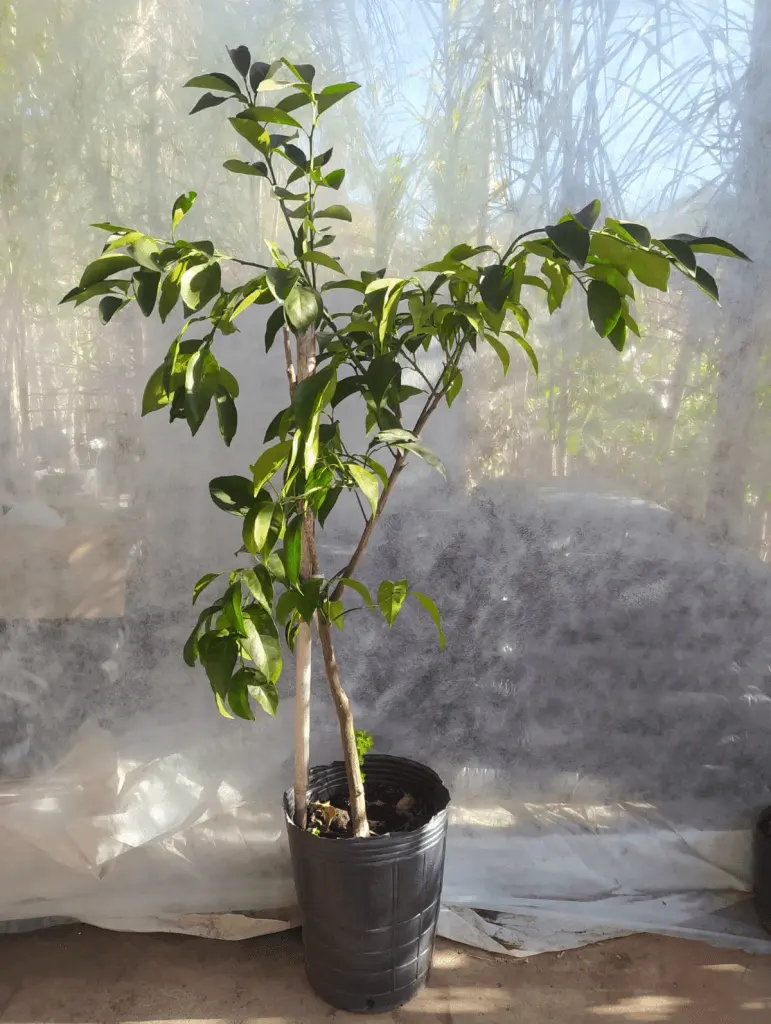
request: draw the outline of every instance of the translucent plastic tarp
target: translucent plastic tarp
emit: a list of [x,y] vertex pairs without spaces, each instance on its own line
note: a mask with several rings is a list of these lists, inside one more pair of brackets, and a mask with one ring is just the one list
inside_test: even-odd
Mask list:
[[[186,117],[192,102],[181,86],[193,73],[226,67],[225,46],[245,41],[259,58],[282,54],[316,63],[320,81],[355,79],[365,86],[330,123],[326,138],[349,173],[343,192],[355,218],[338,233],[337,252],[349,265],[407,271],[462,240],[498,243],[600,195],[609,214],[644,219],[657,230],[723,234],[752,254],[753,266],[720,265],[721,309],[699,293],[646,294],[639,310],[644,339],[620,355],[590,332],[577,300],[551,321],[537,315],[532,329],[541,375],[515,352],[507,378],[491,351],[467,366],[462,396],[431,425],[427,438],[448,465],[449,485],[410,465],[364,565],[365,582],[404,575],[439,601],[449,640],[440,656],[430,622],[358,620],[340,639],[340,659],[359,724],[372,730],[379,750],[420,758],[440,770],[454,795],[442,929],[448,936],[521,955],[645,929],[767,950],[749,905],[749,830],[753,815],[769,800],[768,739],[771,722],[771,578],[769,572],[768,280],[771,256],[765,199],[771,107],[771,9],[742,0],[589,0],[283,1],[144,0],[108,6],[94,0],[9,0],[0,10],[0,323],[4,363],[0,556],[0,918],[15,923],[72,918],[116,928],[162,928],[236,938],[296,922],[279,799],[291,779],[291,683],[284,680],[278,718],[250,724],[218,718],[205,679],[182,664],[179,648],[191,625],[190,588],[202,571],[237,564],[238,530],[206,498],[208,479],[247,466],[286,385],[279,351],[264,357],[262,312],[247,311],[225,359],[243,384],[238,437],[227,452],[209,423],[194,440],[181,424],[139,417],[139,395],[176,330],[131,316],[101,328],[93,312],[55,306],[99,241],[89,222],[107,220],[163,231],[175,196],[191,187],[200,193],[190,228],[236,254],[256,259],[280,232],[261,183],[227,174],[221,162],[243,154],[217,110]],[[338,757],[335,721],[321,671],[314,670],[314,761]],[[338,569],[358,536],[354,504],[322,534],[325,563]]]

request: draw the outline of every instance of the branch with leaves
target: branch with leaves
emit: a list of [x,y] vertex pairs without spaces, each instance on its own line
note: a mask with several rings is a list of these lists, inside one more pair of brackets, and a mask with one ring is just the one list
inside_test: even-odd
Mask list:
[[[747,259],[725,240],[679,235],[655,240],[645,227],[608,218],[598,230],[599,200],[549,226],[521,233],[502,254],[489,245],[459,244],[406,279],[367,271],[352,279],[329,250],[335,243],[330,222],[352,220],[347,207],[318,198],[343,186],[344,169],[330,169],[333,151],[316,152],[319,118],[358,87],[350,81],[315,90],[313,67],[287,61],[255,62],[244,45],[229,52],[240,81],[219,71],[193,78],[187,86],[206,90],[191,113],[228,103],[241,109],[228,119],[255,159],[225,161],[227,171],[264,178],[280,207],[291,242],[291,253],[269,240],[271,266],[221,253],[211,241],[184,241],[177,234],[197,195],[189,191],[173,204],[170,238],[160,238],[127,226],[95,224],[109,235],[106,245],[62,301],[77,305],[98,298],[100,319],[106,324],[134,301],[146,317],[156,312],[162,323],[181,308],[182,325],[144,390],[142,415],[166,408],[171,421],[184,420],[195,436],[214,405],[223,442],[229,446],[237,432],[239,383],[217,358],[242,313],[255,304],[272,306],[265,332],[266,353],[282,334],[290,401],[272,419],[248,475],[216,477],[208,487],[214,504],[242,521],[241,535],[250,566],[204,575],[194,586],[193,603],[216,582],[225,583],[222,593],[203,608],[183,650],[185,662],[204,666],[220,714],[253,720],[255,705],[274,716],[283,661],[281,636],[298,660],[298,697],[309,684],[311,628],[319,632],[326,673],[339,718],[350,791],[354,835],[367,835],[360,757],[371,741],[355,728],[333,648],[331,625],[343,630],[349,591],[392,626],[411,595],[434,621],[442,648],[445,640],[437,604],[404,580],[381,582],[375,599],[355,576],[374,529],[410,456],[419,458],[444,475],[441,459],[420,440],[424,427],[442,403],[451,407],[463,387],[463,364],[489,344],[508,373],[512,348],[522,350],[537,375],[539,360],[527,339],[532,294],[542,292],[550,314],[558,310],[574,280],[585,294],[588,315],[599,336],[623,352],[629,334],[640,336],[633,309],[637,283],[666,292],[673,268],[717,301],[717,283],[696,260],[701,252]],[[324,526],[344,490],[357,494],[366,519],[359,541],[344,567],[328,577],[319,569],[314,525]],[[344,440],[337,410],[344,401],[358,401],[364,409],[368,447],[355,453]],[[228,262],[262,271],[231,288],[222,287],[222,264]],[[303,757],[295,786],[299,825],[306,824],[302,776],[308,767]],[[327,304],[335,289],[348,294],[348,307],[334,311]],[[306,710],[298,718],[297,743],[308,747]],[[438,357],[441,369],[432,378],[425,366],[426,354]]]

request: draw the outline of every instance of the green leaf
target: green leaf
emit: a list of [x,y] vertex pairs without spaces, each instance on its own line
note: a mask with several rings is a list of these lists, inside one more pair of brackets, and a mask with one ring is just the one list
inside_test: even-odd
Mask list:
[[297,610],[297,591],[293,590],[287,590],[281,594],[276,604],[276,619],[281,625],[285,625],[292,613]]
[[260,85],[266,78],[270,70],[270,65],[265,62],[257,61],[252,64],[249,73],[249,80],[252,90],[256,92]]
[[99,319],[102,324],[107,324],[119,310],[127,304],[127,300],[115,296],[109,295],[103,298],[99,304]]
[[750,261],[749,257],[742,251],[730,243],[714,236],[699,237],[681,233],[671,237],[687,243],[694,252],[706,253]]
[[602,337],[607,337],[613,329],[618,321],[622,311],[621,298],[619,294],[614,288],[603,281],[592,280],[589,284],[587,294],[587,300],[589,316],[598,334]]
[[368,610],[374,611],[374,604],[371,595],[368,589],[364,584],[357,580],[349,577],[341,577],[339,581],[342,585],[355,591],[363,599],[364,603]]
[[216,396],[215,403],[217,414],[220,433],[224,441],[225,445],[229,447],[236,433],[238,420],[236,405],[231,396],[225,391]]
[[265,333],[265,349],[267,353],[274,343],[276,335],[285,325],[284,306],[277,306],[271,313],[267,321]]
[[110,241],[103,251],[107,253],[117,249],[132,245],[135,242],[146,237],[144,233],[140,231],[129,231]]
[[227,701],[230,708],[236,716],[244,720],[253,721],[255,717],[252,711],[249,701],[249,691],[246,685],[250,677],[250,673],[256,671],[250,668],[243,667],[231,677],[228,687]]
[[457,369],[454,372],[450,381],[446,388],[445,396],[448,407],[450,407],[461,390],[463,382],[463,377],[461,371]]
[[242,671],[247,672],[253,672],[255,675],[249,677],[248,690],[250,695],[262,708],[265,712],[274,717],[276,713],[279,701],[279,697],[275,684],[261,677],[261,673],[255,671],[245,667]]
[[194,586],[192,603],[194,606],[201,593],[216,579],[223,574],[219,573],[207,573],[198,580]]
[[321,184],[337,191],[340,187],[345,177],[345,169],[334,169],[321,178]]
[[378,478],[371,472],[358,464],[348,463],[347,468],[351,476],[360,490],[361,490],[371,507],[373,515],[376,514],[379,500],[379,487]]
[[514,275],[510,267],[500,264],[494,264],[481,270],[480,274],[479,289],[482,300],[488,308],[499,314],[502,311],[514,284]]
[[284,142],[283,149],[283,153],[295,166],[303,171],[307,169],[309,165],[309,158],[300,148],[288,142]]
[[446,638],[441,625],[441,619],[439,611],[434,601],[429,597],[423,593],[413,590],[408,593],[417,599],[425,610],[429,613],[437,629],[440,650],[444,649]]
[[361,769],[364,763],[364,759],[374,745],[374,739],[370,733],[362,730],[355,730],[354,734],[358,760]]
[[485,338],[494,350],[500,360],[503,367],[504,377],[508,372],[510,361],[510,354],[505,344],[498,338],[491,334],[486,333]]
[[395,428],[382,431],[373,438],[372,444],[382,442],[392,447],[413,453],[439,472],[446,481],[446,470],[437,455],[424,445],[413,435],[408,431],[401,429]]
[[561,306],[568,288],[572,279],[569,272],[564,264],[545,259],[542,265],[542,274],[549,279],[548,298],[549,313],[553,313]]
[[165,368],[162,363],[153,373],[147,383],[144,390],[142,401],[141,415],[144,416],[165,406],[171,401],[170,396],[166,391],[164,387],[164,378]]
[[263,439],[264,443],[277,438],[283,441],[289,431],[295,424],[293,410],[289,407],[278,412],[266,429],[265,434]]
[[241,95],[241,90],[237,83],[231,78],[223,73],[215,72],[197,76],[186,82],[184,87],[210,89],[217,91],[230,93],[236,95]]
[[214,504],[225,512],[235,515],[245,516],[252,506],[254,499],[254,488],[251,481],[244,476],[215,476],[213,480],[209,480],[209,493]]
[[262,106],[254,106],[248,108],[248,112],[249,118],[255,122],[277,124],[283,125],[299,129],[303,126],[286,110],[280,107]]
[[604,230],[609,230],[627,242],[640,246],[646,249],[650,248],[651,240],[651,236],[649,230],[644,226],[639,224],[627,222],[620,222],[611,218],[606,218]]
[[154,309],[161,277],[160,272],[145,270],[139,270],[133,276],[135,298],[140,309],[145,317],[149,317]]
[[[382,407],[388,399],[393,397],[394,387],[398,390],[400,385],[402,369],[401,365],[390,355],[385,355],[374,358],[365,372],[365,381],[375,405]],[[352,378],[358,381],[361,386],[360,378]]]
[[228,48],[228,53],[233,64],[240,75],[245,78],[249,74],[251,63],[251,55],[249,49],[244,44],[232,49]]
[[446,253],[444,258],[456,261],[463,261],[487,251],[493,252],[496,250],[491,246],[486,245],[476,246],[472,246],[467,243],[462,243],[455,246]]
[[196,311],[207,305],[220,291],[221,283],[221,268],[219,262],[214,262],[202,267],[196,266],[188,269],[182,274],[180,282],[180,291],[182,299],[188,309]]
[[321,412],[332,401],[337,384],[336,367],[327,366],[296,384],[292,400],[292,405],[298,425],[305,438],[304,457],[304,468],[306,475],[310,474],[318,458],[318,435]]
[[406,579],[399,581],[383,581],[380,585],[378,591],[378,605],[389,626],[392,626],[404,603],[408,592],[408,583]]
[[235,131],[266,156],[270,150],[270,136],[266,129],[259,123],[248,118],[233,117],[228,119]]
[[172,233],[174,232],[181,221],[194,205],[197,195],[196,191],[189,191],[180,195],[174,202],[172,210]]
[[572,215],[575,220],[586,229],[592,229],[600,216],[601,210],[601,204],[599,199],[595,199],[581,210]]
[[182,653],[185,664],[190,667],[194,667],[198,658],[198,641],[199,625],[197,624],[190,633],[183,647]]
[[271,575],[265,565],[256,564],[253,569],[246,569],[242,571],[241,576],[242,580],[255,600],[270,614],[273,606],[274,590]]
[[194,114],[208,108],[220,105],[232,97],[227,95],[223,96],[217,96],[210,92],[203,94],[195,104],[193,108],[189,112],[190,115]]
[[316,96],[319,115],[323,113],[336,103],[348,95],[360,88],[359,84],[352,82],[347,82],[328,86],[324,88]]
[[502,332],[516,340],[528,356],[536,376],[539,374],[539,366],[536,354],[532,347],[522,335],[514,331],[506,331]]
[[713,276],[701,267],[697,267],[694,279],[696,283],[702,290],[719,304],[719,293],[718,286]]
[[622,315],[608,334],[609,339],[616,350],[622,352],[625,346],[627,335],[627,325]]
[[141,235],[130,247],[130,253],[140,266],[152,272],[159,272],[158,256],[160,252],[160,248],[156,240],[146,235]]
[[607,264],[598,264],[587,267],[585,272],[591,278],[604,281],[613,287],[621,294],[630,298],[634,298],[634,289],[625,274],[614,266]]
[[285,440],[263,451],[251,469],[253,474],[254,490],[256,492],[263,488],[279,469],[288,460],[292,447],[291,442]]
[[303,331],[313,324],[321,314],[321,304],[319,294],[298,280],[284,300],[284,308],[287,321],[295,332]]
[[308,262],[316,264],[332,270],[340,274],[345,274],[345,271],[338,261],[327,254],[316,251],[310,251],[303,254],[301,258],[303,262]]
[[334,204],[324,209],[316,212],[313,219],[317,222],[323,218],[340,220],[350,222],[352,221],[352,214],[348,208],[339,204]]
[[631,271],[644,284],[666,292],[670,273],[670,263],[663,255],[637,246],[628,244],[613,235],[603,232],[592,235],[590,253],[592,258],[608,262],[627,271]]
[[213,354],[207,349],[200,349],[191,355],[186,367],[185,376],[185,416],[194,437],[205,418],[218,385],[219,375],[219,366]]
[[233,398],[238,398],[240,389],[238,382],[232,373],[220,365],[219,374],[219,386]]
[[96,296],[104,296],[110,294],[115,294],[116,289],[123,293],[122,298],[127,296],[131,282],[124,279],[112,279],[101,281],[84,288],[78,286],[72,289],[60,300],[60,304],[73,301],[76,307]]
[[276,511],[277,506],[270,500],[262,500],[255,505],[247,512],[242,530],[242,538],[247,551],[254,556],[262,552],[265,548],[272,533],[271,529]]
[[582,267],[585,263],[589,253],[591,236],[588,230],[574,218],[555,225],[545,227],[545,233],[564,255]]
[[209,679],[213,691],[223,699],[227,693],[229,683],[238,658],[238,644],[234,635],[218,636],[208,633],[200,637],[198,643],[199,657]]
[[304,92],[298,91],[285,97],[276,104],[279,109],[286,111],[290,111],[304,107],[312,102],[311,97]]
[[233,173],[262,177],[267,177],[268,173],[267,165],[262,161],[251,163],[236,159],[230,159],[224,162],[223,167]]
[[317,518],[322,529],[328,517],[331,513],[342,491],[342,487],[337,486],[329,489],[317,512]]
[[294,75],[302,82],[308,85],[312,83],[316,72],[314,66],[310,64],[294,64],[282,57],[282,63],[291,70]]
[[259,605],[253,604],[244,609],[244,620],[247,637],[241,644],[258,669],[271,683],[275,683],[280,675],[282,666],[281,648],[275,623],[272,616]]
[[295,269],[287,269],[279,267],[272,267],[266,272],[265,277],[269,288],[276,300],[283,303],[297,282],[300,273]]
[[178,302],[180,295],[180,282],[184,269],[184,264],[177,264],[166,276],[161,287],[160,297],[158,305],[158,312],[162,323],[164,323]]
[[681,264],[688,270],[695,274],[697,266],[695,254],[688,244],[679,239],[673,238],[657,240],[658,244],[663,247]]
[[296,584],[299,580],[302,555],[302,537],[303,515],[297,515],[287,525],[284,541],[285,561],[288,581],[290,585]]
[[137,266],[137,261],[130,255],[116,252],[101,256],[87,266],[84,271],[79,283],[79,288],[84,289],[103,281],[112,275],[122,270]]

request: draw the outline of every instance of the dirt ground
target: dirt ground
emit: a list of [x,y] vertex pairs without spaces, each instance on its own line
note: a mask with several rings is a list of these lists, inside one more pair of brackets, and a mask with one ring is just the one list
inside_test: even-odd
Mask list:
[[[304,979],[299,931],[237,943],[164,935],[119,934],[82,927],[68,927],[0,938],[0,1021],[18,1024],[98,1024],[160,1022],[295,1024],[362,1018],[328,1008],[310,992]],[[378,1019],[399,1024],[468,1024],[475,1021],[521,1024],[629,1024],[633,1022],[665,1022],[669,1024],[767,1024],[771,1019],[771,959],[717,950],[699,944],[653,936],[636,936],[555,955],[542,955],[523,961],[505,959],[440,941],[429,987],[406,1008]]]

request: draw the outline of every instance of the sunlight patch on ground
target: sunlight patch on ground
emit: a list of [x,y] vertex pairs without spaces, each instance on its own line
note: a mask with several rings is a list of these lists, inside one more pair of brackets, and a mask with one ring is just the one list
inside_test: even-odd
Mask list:
[[618,1018],[626,1022],[645,1022],[645,1024],[654,1024],[671,1020],[673,1015],[690,1004],[691,1000],[678,997],[654,995],[646,995],[623,999],[612,1005],[590,1007],[589,1012],[599,1017],[612,1018]]

